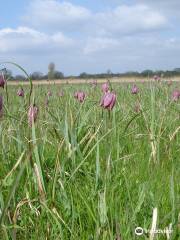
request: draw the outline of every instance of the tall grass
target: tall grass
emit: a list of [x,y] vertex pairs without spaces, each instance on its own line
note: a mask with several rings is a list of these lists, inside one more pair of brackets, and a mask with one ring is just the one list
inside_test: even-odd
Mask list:
[[[39,85],[34,87],[33,92],[34,100],[39,108],[38,121],[30,128],[27,121],[27,114],[29,98],[29,87],[24,87],[26,94],[25,99],[16,96],[17,86],[8,86],[8,104],[5,98],[5,112],[3,117],[0,121],[0,212],[0,239],[82,239],[111,240],[152,239],[180,239],[179,231],[180,197],[179,173],[180,159],[180,136],[179,131],[180,115],[180,103],[172,103],[169,97],[174,86],[169,87],[165,84],[145,83],[147,84],[139,84],[140,95],[131,95],[129,84],[112,84],[112,88],[116,90],[117,96],[117,103],[110,116],[107,111],[102,111],[99,105],[101,95],[99,85],[95,91],[88,85],[64,85],[63,89],[66,94],[62,97],[56,97],[60,87],[55,85],[50,86],[53,96],[49,98],[49,104],[47,108],[44,103],[48,87]],[[163,234],[145,234],[141,237],[136,236],[134,232],[136,227],[141,227],[145,229],[150,229],[155,226],[159,229],[165,229],[171,225],[173,231],[171,235]],[[86,101],[80,105],[72,94],[79,89],[84,90],[88,95]],[[138,113],[134,112],[134,107],[136,102],[140,104],[142,110]],[[157,209],[157,219],[153,221],[153,214]]]

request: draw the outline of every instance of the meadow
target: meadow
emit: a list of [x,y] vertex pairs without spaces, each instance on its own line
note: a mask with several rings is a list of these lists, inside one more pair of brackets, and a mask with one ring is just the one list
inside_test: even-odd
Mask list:
[[[7,88],[0,89],[0,93],[3,97],[3,114],[0,119],[0,239],[23,239],[44,240],[48,239],[77,240],[113,240],[154,239],[158,240],[169,239],[176,240],[180,239],[180,187],[179,182],[180,172],[180,100],[172,101],[172,92],[180,86],[180,82],[174,82],[170,85],[163,81],[152,81],[137,84],[139,90],[137,94],[131,94],[132,83],[110,83],[110,88],[116,92],[116,102],[112,110],[105,109],[99,105],[102,96],[101,83],[94,86],[90,84],[34,85],[31,94],[29,85],[23,85],[24,97],[17,96],[17,92],[20,86],[12,86],[7,84]],[[32,126],[28,121],[28,108],[33,102],[38,108],[37,120],[32,121]],[[85,99],[81,102],[74,97],[74,93],[81,90],[86,94]],[[146,230],[141,236],[136,235],[135,230],[138,226]],[[167,229],[166,233],[147,232],[152,229]],[[64,93],[58,96],[59,91]]]

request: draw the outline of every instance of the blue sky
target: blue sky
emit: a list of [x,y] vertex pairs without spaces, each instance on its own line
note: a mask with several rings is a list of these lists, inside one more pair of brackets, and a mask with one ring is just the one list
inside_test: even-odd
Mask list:
[[180,66],[180,32],[179,28],[180,18],[179,14],[180,8],[180,0],[127,0],[68,0],[64,1],[58,0],[7,0],[1,2],[0,27],[0,61],[14,61],[26,68],[28,72],[36,71],[47,72],[47,64],[52,61],[56,63],[56,68],[66,74],[78,74],[83,71],[92,73],[105,72],[110,69],[114,72],[123,72],[132,70],[139,71],[146,69],[172,69]]

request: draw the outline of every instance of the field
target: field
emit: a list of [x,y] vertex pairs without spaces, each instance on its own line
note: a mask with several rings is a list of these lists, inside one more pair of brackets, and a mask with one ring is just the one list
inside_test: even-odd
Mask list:
[[[51,80],[37,80],[33,81],[33,84],[36,85],[41,85],[58,84],[66,84],[67,82],[71,84],[75,84],[90,83],[94,80],[92,79],[75,79],[72,78],[68,79],[62,79],[50,81]],[[114,83],[127,83],[138,82],[140,83],[144,81],[144,82],[148,82],[152,80],[152,78],[148,79],[150,78],[144,77],[146,78],[136,77],[138,78],[134,77],[113,77],[112,79],[111,77],[111,82]],[[180,82],[180,77],[173,77],[171,78],[165,78],[164,81],[166,81],[166,82],[170,80],[174,82]],[[14,81],[10,81],[9,84],[10,85],[19,85],[19,82]],[[102,83],[106,81],[105,79],[96,79],[98,83]],[[24,82],[23,85],[29,85],[29,84],[28,80],[27,82]]]
[[[29,95],[30,89],[28,85],[23,86],[25,94],[24,98],[17,96],[18,86],[7,85],[7,89],[0,89],[0,93],[4,99],[3,114],[0,120],[0,239],[67,240],[98,240],[169,239],[176,240],[180,239],[180,187],[179,183],[180,171],[180,101],[172,101],[171,97],[173,90],[180,87],[179,82],[174,81],[170,86],[165,82],[146,81],[145,83],[137,83],[139,90],[138,94],[131,94],[132,83],[114,83],[112,80],[111,87],[116,93],[117,99],[114,108],[110,111],[101,107],[100,102],[102,95],[100,82],[95,88],[88,84],[62,84],[34,85],[31,96]],[[28,111],[30,103],[34,102],[39,109],[36,121],[28,124]],[[84,91],[86,95],[85,100],[81,103],[74,97],[74,93],[80,90]],[[140,236],[136,235],[134,230],[138,227],[144,228],[144,233]],[[151,229],[166,229],[166,233],[155,234]],[[58,96],[59,91],[63,91],[63,96]],[[51,94],[47,97],[48,90]]]

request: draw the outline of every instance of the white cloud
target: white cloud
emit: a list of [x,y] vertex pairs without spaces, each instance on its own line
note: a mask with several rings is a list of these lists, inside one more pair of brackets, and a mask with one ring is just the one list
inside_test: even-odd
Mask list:
[[145,5],[136,5],[130,6],[122,5],[108,12],[98,13],[96,17],[96,20],[98,25],[101,30],[101,32],[103,28],[105,33],[111,33],[115,34],[119,33],[123,35],[124,34],[133,34],[141,32],[146,32],[155,30],[163,28],[167,26],[167,19],[157,11],[152,9]]
[[42,50],[46,52],[46,50],[51,49],[62,49],[68,47],[73,46],[74,42],[72,39],[65,36],[62,33],[58,32],[51,35],[46,34],[42,32],[40,32],[31,28],[25,27],[19,27],[15,29],[10,28],[0,29],[0,52],[17,52],[19,53],[31,50],[33,51],[35,50],[37,51]]
[[100,52],[104,51],[103,52],[110,50],[114,49],[112,48],[117,48],[119,44],[119,41],[117,39],[109,38],[105,38],[97,37],[95,38],[89,38],[86,43],[84,49],[84,54],[90,54]]
[[26,14],[23,18],[25,22],[33,26],[38,27],[46,27],[46,28],[50,27],[50,29],[61,29],[69,27],[70,29],[75,26],[75,29],[78,24],[85,24],[86,20],[88,20],[91,16],[91,12],[87,9],[81,6],[71,4],[70,2],[62,2],[55,0],[32,0]]
[[45,28],[50,31],[55,30],[62,30],[66,32],[68,31],[85,32],[85,34],[97,34],[99,35],[115,33],[127,34],[151,31],[163,28],[167,26],[167,19],[161,14],[158,11],[143,4],[127,5],[120,5],[113,9],[93,13],[88,9],[84,7],[73,4],[69,2],[63,2],[56,0],[33,0],[30,5],[24,19],[30,26]]

